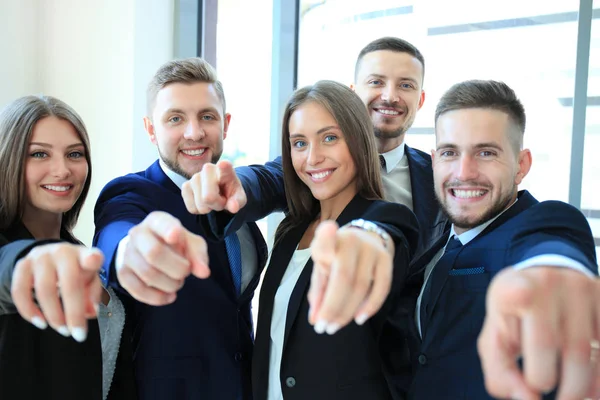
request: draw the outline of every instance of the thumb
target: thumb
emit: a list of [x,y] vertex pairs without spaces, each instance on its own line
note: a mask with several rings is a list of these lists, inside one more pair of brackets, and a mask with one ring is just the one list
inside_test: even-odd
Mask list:
[[80,245],[79,254],[79,264],[83,270],[96,272],[100,269],[103,264],[104,260],[104,255],[99,249],[95,248],[88,248]]
[[338,229],[338,224],[334,221],[328,220],[320,223],[315,232],[315,234],[310,246],[311,250],[311,256],[314,262],[321,264],[328,269],[333,262],[336,254],[336,237]]
[[487,312],[491,315],[499,314],[502,315],[510,315],[522,317],[531,307],[535,300],[535,285],[525,276],[518,270],[514,270],[511,268],[507,268],[497,274],[490,285],[487,296],[486,304]]

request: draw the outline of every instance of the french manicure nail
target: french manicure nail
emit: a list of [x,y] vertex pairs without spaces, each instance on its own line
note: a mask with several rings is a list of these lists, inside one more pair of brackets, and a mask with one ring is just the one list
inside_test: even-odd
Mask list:
[[87,333],[85,329],[80,327],[75,327],[71,330],[71,334],[74,339],[78,342],[80,342],[80,343],[85,341],[87,336]]
[[327,334],[332,335],[336,333],[340,328],[340,325],[336,323],[330,323],[332,324],[328,324],[326,330]]
[[63,325],[64,326],[59,326],[56,330],[58,333],[65,337],[69,337],[71,334],[67,326]]
[[43,329],[42,330],[47,328],[47,324],[44,320],[37,316],[33,316],[35,317],[32,317],[31,322],[33,325],[39,329]]
[[367,321],[368,317],[368,315],[363,313],[364,314],[361,314],[355,318],[355,323],[360,326],[361,325],[362,325]]
[[317,334],[321,334],[324,333],[326,329],[328,324],[327,321],[323,320],[318,320],[314,327],[314,329]]

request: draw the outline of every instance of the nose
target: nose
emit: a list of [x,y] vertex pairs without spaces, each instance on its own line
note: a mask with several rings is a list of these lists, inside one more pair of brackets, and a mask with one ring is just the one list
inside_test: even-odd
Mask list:
[[198,141],[205,137],[206,134],[201,124],[197,121],[190,121],[186,126],[184,133],[184,138],[189,140]]
[[55,157],[52,163],[52,175],[59,180],[63,180],[67,178],[71,175],[71,171],[69,167],[68,160],[65,158],[59,157]]
[[457,175],[458,179],[463,182],[476,179],[478,176],[478,170],[477,161],[470,155],[466,154],[461,156],[459,160]]
[[382,89],[381,96],[382,100],[390,103],[394,103],[399,101],[399,97],[397,89],[395,86],[396,85],[388,84]]
[[309,149],[308,160],[307,159],[308,165],[315,166],[322,162],[324,159],[323,151],[322,150],[318,144],[313,145],[311,144]]

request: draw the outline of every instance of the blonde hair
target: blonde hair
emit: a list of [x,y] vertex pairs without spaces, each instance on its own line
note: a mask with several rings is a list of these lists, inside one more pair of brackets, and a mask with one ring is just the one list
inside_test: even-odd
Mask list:
[[195,57],[170,61],[161,66],[153,77],[148,86],[147,91],[147,112],[149,117],[151,117],[155,102],[158,92],[168,85],[174,83],[182,83],[186,84],[201,83],[213,84],[222,103],[223,107],[223,111],[225,114],[226,104],[223,88],[221,83],[217,78],[217,74],[214,68],[202,58]]

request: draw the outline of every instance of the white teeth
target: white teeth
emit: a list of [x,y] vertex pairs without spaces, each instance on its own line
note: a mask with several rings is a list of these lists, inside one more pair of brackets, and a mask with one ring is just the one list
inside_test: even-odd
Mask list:
[[195,150],[182,150],[183,153],[187,155],[194,156],[202,155],[205,151],[207,149],[199,149]]
[[70,186],[60,186],[48,185],[44,185],[43,187],[50,190],[62,192],[69,190],[72,187]]
[[486,193],[485,192],[484,190],[462,190],[454,189],[453,191],[455,196],[461,198],[470,198],[479,197]]
[[331,174],[333,172],[330,170],[328,171],[327,171],[316,173],[312,173],[311,176],[316,179],[322,179]]
[[391,110],[384,109],[380,109],[377,111],[383,114],[390,115],[399,115],[399,112]]

